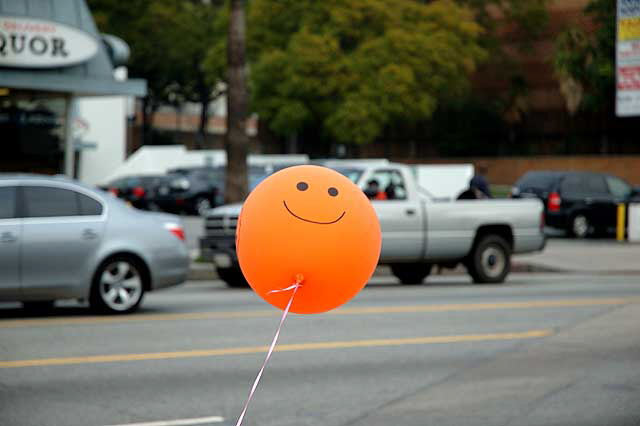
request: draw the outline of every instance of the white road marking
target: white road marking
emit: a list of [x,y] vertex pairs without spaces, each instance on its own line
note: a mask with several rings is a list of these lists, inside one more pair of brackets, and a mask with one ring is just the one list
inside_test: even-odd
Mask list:
[[209,417],[205,417],[186,419],[168,420],[151,422],[135,423],[115,425],[109,425],[112,426],[183,426],[200,425],[214,423],[220,423],[224,421],[224,418],[219,416],[213,416]]

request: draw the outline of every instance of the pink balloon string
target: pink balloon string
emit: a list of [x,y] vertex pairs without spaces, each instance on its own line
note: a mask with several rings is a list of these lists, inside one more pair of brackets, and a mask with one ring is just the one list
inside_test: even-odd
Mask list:
[[268,362],[273,352],[276,345],[284,322],[288,314],[297,291],[302,285],[303,276],[299,275],[296,278],[296,282],[292,285],[283,289],[275,290],[270,291],[268,294],[288,291],[293,290],[293,291],[286,307],[283,312],[280,322],[272,341],[264,361],[255,379],[252,387],[249,393],[248,398],[240,415],[236,424],[236,426],[241,426],[251,400],[256,390]]

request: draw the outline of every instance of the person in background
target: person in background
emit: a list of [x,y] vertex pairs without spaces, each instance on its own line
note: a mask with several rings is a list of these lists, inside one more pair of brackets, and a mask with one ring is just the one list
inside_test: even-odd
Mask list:
[[492,198],[490,190],[488,181],[486,177],[488,170],[486,166],[482,165],[476,167],[476,172],[474,176],[470,181],[469,187],[473,191],[481,196],[477,198]]
[[391,200],[397,199],[396,198],[396,185],[392,182],[390,182],[384,191],[386,195],[386,199]]
[[364,191],[365,195],[370,199],[377,200],[386,200],[387,196],[385,192],[380,190],[379,182],[375,179],[371,179],[373,180],[368,181],[367,186]]

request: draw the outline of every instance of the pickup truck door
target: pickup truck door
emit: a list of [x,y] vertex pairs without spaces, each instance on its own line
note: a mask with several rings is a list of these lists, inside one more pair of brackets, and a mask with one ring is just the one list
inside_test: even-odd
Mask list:
[[[404,177],[398,170],[381,168],[375,170],[366,180],[364,189],[371,201],[380,221],[382,233],[382,248],[380,258],[385,261],[398,261],[419,260],[424,256],[424,243],[425,233],[421,200],[416,197],[412,198],[408,193]],[[378,185],[377,195],[372,189],[372,181],[376,181]]]

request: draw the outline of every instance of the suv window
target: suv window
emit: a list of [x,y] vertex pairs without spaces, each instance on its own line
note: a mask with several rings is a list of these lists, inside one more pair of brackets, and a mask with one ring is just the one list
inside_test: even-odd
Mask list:
[[210,174],[206,171],[202,170],[204,171],[198,171],[191,174],[191,177],[202,182],[207,183],[209,182],[210,178]]
[[522,189],[538,189],[543,190],[550,191],[553,185],[558,179],[562,175],[558,172],[529,172],[524,175],[521,179],[516,182],[515,186],[516,186]]
[[126,183],[128,178],[121,178],[116,180],[115,180],[108,184],[109,187],[121,189],[125,187],[126,187]]
[[561,192],[565,194],[572,193],[583,193],[586,191],[586,187],[585,183],[584,176],[580,174],[569,174],[563,179],[560,188]]
[[16,188],[11,186],[0,186],[0,219],[8,219],[15,218],[16,208]]
[[632,191],[632,187],[622,180],[618,178],[611,176],[607,176],[606,179],[609,190],[615,198],[624,199],[628,198]]
[[588,193],[597,194],[608,194],[609,192],[604,178],[600,175],[591,174],[586,176],[586,185]]
[[121,184],[122,187],[127,189],[132,188],[136,186],[140,186],[141,184],[141,180],[137,177],[129,177],[124,180]]

